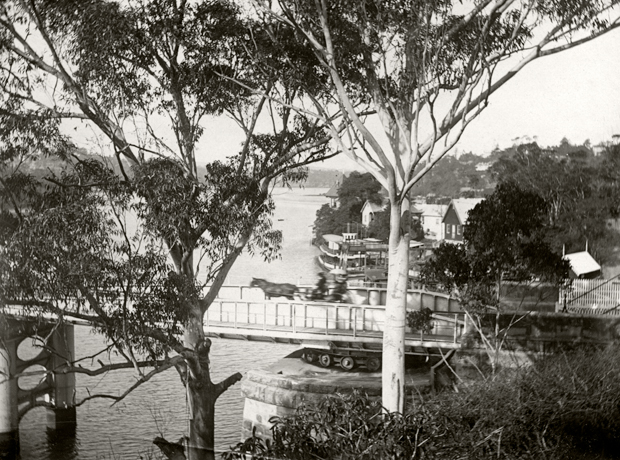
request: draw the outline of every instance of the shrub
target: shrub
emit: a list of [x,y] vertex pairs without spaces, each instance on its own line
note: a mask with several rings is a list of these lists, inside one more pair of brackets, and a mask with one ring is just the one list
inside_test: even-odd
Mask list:
[[[605,459],[620,458],[620,361],[620,348],[616,345],[605,348],[583,348],[545,357],[529,367],[513,371],[503,371],[491,379],[465,384],[456,392],[445,392],[432,399],[409,408],[406,415],[383,414],[380,404],[359,393],[328,398],[316,406],[301,406],[293,417],[273,419],[273,442],[253,458],[308,459],[412,459],[451,460],[456,458],[474,460],[498,459],[515,460]],[[228,459],[241,458],[241,443]]]
[[326,399],[316,406],[301,406],[293,419],[274,419],[272,453],[275,457],[295,459],[366,459],[371,460],[383,458],[414,458],[416,451],[420,449],[416,434],[424,422],[424,413],[411,413],[406,416],[395,414],[383,415],[379,401],[369,399],[366,394],[356,393]]
[[620,349],[615,345],[607,348],[583,348],[545,357],[528,368],[523,368],[518,371],[500,373],[496,378],[466,386],[457,393],[444,393],[430,403],[435,416],[444,417],[444,437],[437,443],[444,448],[457,440],[469,458],[503,458],[507,459],[620,458],[617,447],[620,443]]
[[426,334],[430,333],[433,325],[432,320],[432,311],[428,308],[423,308],[418,311],[408,311],[406,317],[408,326],[413,330],[421,331]]

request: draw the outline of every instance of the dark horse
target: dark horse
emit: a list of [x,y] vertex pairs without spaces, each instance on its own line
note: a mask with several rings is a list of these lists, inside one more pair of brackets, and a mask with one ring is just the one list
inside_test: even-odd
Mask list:
[[286,297],[287,299],[294,300],[294,295],[298,292],[298,288],[294,285],[289,283],[274,283],[258,278],[252,278],[250,285],[250,287],[258,287],[262,289],[265,295],[266,299],[271,299],[271,297]]

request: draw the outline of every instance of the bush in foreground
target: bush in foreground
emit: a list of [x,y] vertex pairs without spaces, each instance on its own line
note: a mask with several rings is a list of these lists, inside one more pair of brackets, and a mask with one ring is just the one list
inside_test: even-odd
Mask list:
[[267,445],[255,437],[240,444],[230,453],[224,455],[225,459],[244,458],[243,453],[254,453],[254,458],[305,459],[514,459],[620,459],[620,349],[615,346],[604,349],[582,349],[547,357],[518,372],[504,372],[491,379],[462,386],[457,393],[445,392],[432,399],[410,408],[406,415],[392,414],[382,415],[379,403],[362,394],[340,395],[325,400],[316,406],[301,406],[291,418],[273,419],[273,441]]

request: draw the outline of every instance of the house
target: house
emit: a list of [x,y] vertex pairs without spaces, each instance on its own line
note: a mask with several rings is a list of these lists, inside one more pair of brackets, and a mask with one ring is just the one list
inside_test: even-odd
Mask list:
[[444,227],[442,223],[443,218],[448,206],[439,204],[428,204],[416,203],[415,207],[421,211],[420,221],[425,233],[425,238],[432,240],[440,240],[444,239]]
[[564,259],[570,263],[569,278],[572,279],[592,279],[600,277],[602,273],[601,271],[601,267],[590,254],[586,251],[578,252],[564,255]]
[[448,206],[442,220],[444,231],[444,240],[447,242],[459,243],[463,241],[463,229],[466,223],[468,216],[470,210],[483,200],[483,198],[461,198],[459,199],[453,199]]
[[330,199],[330,205],[333,209],[334,208],[338,207],[338,196],[339,184],[337,181],[325,194],[326,197]]
[[386,205],[380,205],[366,201],[363,206],[361,211],[362,219],[362,224],[367,227],[374,219],[375,214],[384,210]]
[[[368,227],[373,220],[376,213],[386,210],[389,201],[385,198],[383,204],[379,205],[372,203],[367,200],[364,204],[361,211],[362,219],[362,224],[367,227]],[[421,220],[423,214],[419,207],[411,205],[410,212],[413,219]]]

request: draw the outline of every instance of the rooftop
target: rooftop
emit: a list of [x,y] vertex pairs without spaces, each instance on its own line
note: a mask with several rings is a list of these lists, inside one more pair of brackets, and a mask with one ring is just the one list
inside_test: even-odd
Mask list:
[[564,255],[564,259],[568,260],[571,266],[572,271],[578,276],[584,275],[590,273],[596,272],[601,270],[601,267],[589,253],[584,251],[575,253],[569,254]]
[[460,221],[464,224],[467,220],[469,211],[482,201],[485,199],[483,198],[463,198],[459,199],[452,199],[451,203]]

